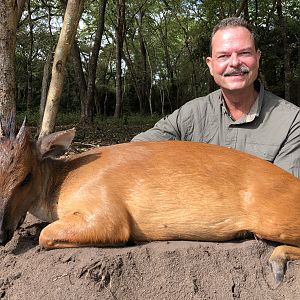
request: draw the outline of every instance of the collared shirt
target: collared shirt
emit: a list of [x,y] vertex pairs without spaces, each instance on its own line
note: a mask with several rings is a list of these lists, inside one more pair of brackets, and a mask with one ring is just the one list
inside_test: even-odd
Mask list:
[[260,83],[259,94],[249,113],[237,120],[232,119],[222,99],[222,91],[218,90],[204,97],[201,97],[188,102],[168,116],[165,117],[156,123],[154,127],[134,137],[132,141],[183,140],[201,142],[215,144],[240,150],[259,157],[275,164],[285,170],[300,178],[300,109],[291,103],[265,90],[262,84]]

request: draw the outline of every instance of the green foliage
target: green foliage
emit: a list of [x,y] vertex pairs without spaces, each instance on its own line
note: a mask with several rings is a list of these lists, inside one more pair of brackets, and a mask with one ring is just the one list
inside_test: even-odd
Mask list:
[[[128,114],[119,119],[112,117],[97,116],[94,121],[94,125],[103,125],[101,124],[118,126],[131,125],[145,125],[149,124],[152,125],[158,121],[162,116],[158,114],[149,115],[133,114]],[[56,121],[57,126],[66,126],[70,127],[74,126],[75,127],[79,126],[80,122],[80,118],[78,113],[76,111],[72,112],[59,112],[57,116],[57,123]],[[19,127],[26,117],[26,125],[30,127],[38,127],[39,117],[38,111],[32,111],[29,115],[25,112],[19,112],[17,115],[17,123]]]
[[[124,109],[127,115],[139,111],[139,100],[143,102],[146,113],[150,111],[149,100],[151,94],[152,110],[158,114],[170,112],[188,100],[208,92],[211,79],[204,59],[209,53],[209,42],[212,28],[222,18],[235,15],[239,9],[242,1],[188,0],[166,0],[162,1],[146,0],[126,1],[126,40],[124,50],[123,72],[124,80]],[[30,55],[30,44],[28,40],[30,33],[30,24],[27,7],[24,13],[18,29],[17,46],[17,70],[18,92],[17,106],[19,111],[26,111],[27,104],[29,75],[32,79],[33,111],[37,111],[40,100],[44,64],[49,53],[53,50],[57,41],[63,13],[60,1],[43,1],[31,0],[31,13],[33,36],[32,55]],[[262,0],[260,1],[248,1],[248,17],[258,36],[259,47],[262,51],[261,76],[269,89],[282,96],[284,95],[284,72],[282,39],[276,11],[273,6],[273,1]],[[115,101],[115,26],[116,22],[115,1],[109,0],[107,6],[105,28],[98,63],[96,84],[97,90],[94,107],[97,120],[113,114]],[[300,6],[298,0],[285,0],[283,5],[290,56],[290,63],[292,71],[292,88],[299,84],[300,70],[299,66]],[[80,47],[83,69],[86,76],[97,24],[99,1],[87,0],[76,38]],[[70,121],[73,113],[78,114],[81,108],[78,88],[71,59],[70,58],[67,69],[60,111],[66,114],[61,119],[62,123]],[[33,67],[29,74],[28,64],[29,58]],[[293,93],[291,101],[297,102],[297,95]],[[143,99],[139,99],[138,90],[144,90],[141,94]],[[141,42],[147,50],[143,54]],[[128,64],[129,58],[132,63],[131,69]],[[243,10],[240,16],[246,16]]]

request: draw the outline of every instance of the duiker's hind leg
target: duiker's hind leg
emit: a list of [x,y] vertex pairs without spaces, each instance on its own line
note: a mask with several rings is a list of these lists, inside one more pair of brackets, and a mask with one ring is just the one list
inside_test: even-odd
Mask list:
[[282,245],[275,248],[269,260],[270,263],[274,274],[275,280],[276,285],[278,286],[282,281],[285,273],[287,261],[292,260],[296,260],[300,259],[300,248],[291,246]]
[[118,219],[116,216],[113,220],[112,218],[99,220],[99,216],[90,215],[92,216],[87,216],[77,212],[66,216],[46,226],[42,231],[39,238],[39,243],[42,247],[47,249],[64,248],[88,246],[107,246],[124,244],[128,241],[131,231],[129,218],[125,219]]

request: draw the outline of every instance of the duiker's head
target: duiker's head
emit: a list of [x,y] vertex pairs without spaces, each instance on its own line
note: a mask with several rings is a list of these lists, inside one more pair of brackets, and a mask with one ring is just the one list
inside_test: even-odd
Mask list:
[[30,208],[34,201],[40,198],[40,196],[45,186],[42,182],[44,169],[41,168],[43,161],[55,157],[62,155],[68,148],[75,134],[74,129],[51,134],[41,139],[35,143],[29,140],[29,135],[25,126],[25,119],[17,135],[15,135],[15,128],[13,118],[9,118],[11,119],[3,125],[0,120],[0,245],[5,245],[12,237],[14,232],[24,220],[27,212]]
[[22,195],[28,193],[31,187],[33,160],[32,150],[25,124],[25,120],[17,135],[15,135],[15,127],[14,118],[10,117],[4,124],[0,121],[0,244],[4,244],[11,239],[13,233],[20,223],[22,223],[26,214],[29,204],[27,204]]

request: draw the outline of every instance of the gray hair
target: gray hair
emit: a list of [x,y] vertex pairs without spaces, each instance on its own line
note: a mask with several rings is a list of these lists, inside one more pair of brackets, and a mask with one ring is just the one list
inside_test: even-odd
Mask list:
[[235,17],[231,17],[223,19],[216,25],[215,25],[212,31],[210,42],[210,53],[212,53],[212,39],[216,32],[219,30],[232,27],[243,27],[247,29],[250,32],[254,42],[255,47],[256,51],[258,48],[255,34],[253,30],[246,20],[241,18]]

